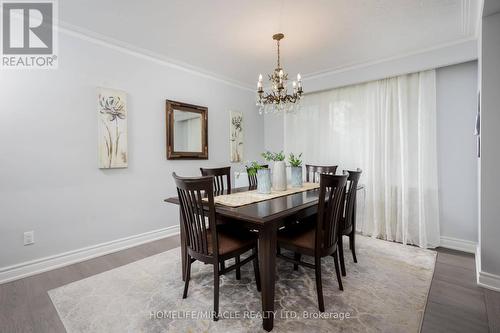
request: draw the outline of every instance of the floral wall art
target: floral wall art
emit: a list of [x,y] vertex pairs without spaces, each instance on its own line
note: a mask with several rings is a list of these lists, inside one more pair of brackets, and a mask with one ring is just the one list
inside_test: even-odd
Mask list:
[[230,111],[230,154],[231,162],[242,162],[243,158],[243,114],[240,112]]
[[103,169],[120,168],[126,168],[128,164],[127,131],[127,104],[126,93],[118,90],[103,88],[98,88],[98,148],[99,168]]

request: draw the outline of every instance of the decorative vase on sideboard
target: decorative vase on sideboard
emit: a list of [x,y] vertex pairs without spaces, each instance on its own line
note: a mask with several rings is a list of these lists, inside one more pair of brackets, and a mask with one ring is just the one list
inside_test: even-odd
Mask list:
[[291,167],[291,186],[297,188],[298,188],[302,187],[303,183],[303,179],[302,168],[301,166],[299,167]]
[[279,191],[283,191],[287,189],[286,168],[286,166],[285,161],[275,161],[274,163],[272,175],[272,186],[274,190]]
[[265,168],[257,170],[257,192],[261,194],[270,194],[271,192],[271,170],[267,168]]

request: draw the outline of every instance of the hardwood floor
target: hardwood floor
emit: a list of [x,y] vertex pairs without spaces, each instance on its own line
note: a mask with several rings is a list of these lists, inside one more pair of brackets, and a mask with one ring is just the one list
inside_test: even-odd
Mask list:
[[[495,292],[476,286],[475,260],[473,255],[457,251],[442,248],[438,248],[438,255],[434,274],[429,295],[421,332],[491,332],[500,332],[498,325],[500,293]],[[486,294],[491,298],[487,307]]]
[[[170,249],[180,245],[178,237],[171,237],[86,261],[30,277],[0,285],[0,332],[16,333],[21,332],[48,332],[52,333],[66,332],[49,297],[47,291],[58,287],[144,258]],[[468,254],[445,249],[438,249],[438,255],[435,270],[421,332],[490,332],[495,333],[500,332],[500,293],[477,287],[475,283],[475,270],[474,257]]]
[[47,291],[58,287],[144,258],[180,246],[179,237],[170,237],[93,259],[5,284],[0,285],[0,332],[4,333],[31,332],[41,333],[45,332],[49,333],[66,332],[48,295]]
[[488,315],[490,332],[494,333],[500,332],[500,300],[499,293],[494,291],[488,290],[484,290],[486,302],[487,311]]

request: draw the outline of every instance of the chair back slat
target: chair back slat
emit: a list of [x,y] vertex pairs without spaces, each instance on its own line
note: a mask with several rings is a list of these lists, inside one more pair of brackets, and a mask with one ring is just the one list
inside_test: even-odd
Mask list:
[[[187,246],[192,251],[205,256],[213,256],[218,252],[213,249],[218,249],[216,230],[214,203],[214,183],[213,176],[200,177],[194,178],[180,177],[173,173],[177,189],[183,221],[183,226],[186,236]],[[210,253],[208,237],[212,237],[213,253]],[[205,196],[208,198],[208,202],[202,201]],[[210,227],[212,232],[208,232]],[[206,221],[208,217],[208,226]]]
[[346,230],[350,228],[354,225],[355,218],[356,204],[356,199],[358,183],[362,172],[362,170],[358,168],[356,171],[348,170],[344,170],[344,173],[348,173],[348,175],[345,198],[346,198],[345,203],[345,207],[343,223],[342,229]]
[[311,182],[316,183],[320,181],[320,175],[322,174],[326,174],[335,175],[338,166],[326,166],[310,165],[306,165],[306,182]]
[[[257,185],[257,174],[253,175],[250,175],[249,172],[249,168],[246,168],[247,173],[248,177],[249,186],[252,187],[256,187]],[[261,165],[262,168],[268,168],[268,165]]]
[[231,190],[231,167],[223,167],[221,168],[200,168],[202,176],[213,176],[214,193],[217,195],[221,194],[225,191],[230,194]]
[[338,176],[326,174],[320,174],[320,187],[318,207],[318,213],[316,235],[316,251],[324,252],[336,248],[338,233],[343,206],[344,192],[348,176],[346,175]]

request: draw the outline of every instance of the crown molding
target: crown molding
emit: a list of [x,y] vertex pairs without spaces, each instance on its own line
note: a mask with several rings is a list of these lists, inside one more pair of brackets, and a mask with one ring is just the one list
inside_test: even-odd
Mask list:
[[[477,42],[477,38],[474,36],[447,43],[416,51],[400,54],[398,55],[366,62],[356,63],[349,63],[327,70],[314,72],[302,75],[304,81],[307,80],[307,81],[328,76],[346,72],[353,70],[363,69],[363,68],[403,59],[441,50],[467,43],[473,41]],[[477,59],[477,55],[476,57],[467,59],[461,62],[471,61]],[[454,64],[451,61],[449,65]],[[433,68],[439,67],[443,67],[441,66],[436,66]]]
[[[407,60],[413,57],[423,56],[446,51],[457,48],[470,49],[470,43],[475,44],[477,49],[478,38],[474,36],[447,43],[416,51],[404,53],[398,55],[366,62],[350,63],[344,64],[331,69],[302,74],[302,81],[309,82],[319,79],[346,73],[365,70],[373,67],[385,65],[388,63]],[[320,91],[348,85],[371,81],[378,79],[411,73],[425,70],[429,70],[470,61],[477,60],[477,51],[472,55],[468,52],[457,52],[454,50],[449,53],[453,55],[451,58],[443,61],[440,56],[440,60],[429,65],[425,65],[421,68],[389,74],[385,74],[376,78],[371,78],[364,80],[358,80],[343,84],[336,84],[318,89],[314,88],[312,90],[308,89],[306,95]],[[270,88],[270,85],[264,87],[265,90]]]
[[[234,87],[251,92],[255,92],[253,86],[237,80],[176,60],[155,52],[100,34],[60,20],[57,28],[60,32],[70,36],[125,53],[126,54],[150,61],[195,75],[213,80]],[[394,61],[402,60],[406,58],[417,56],[432,52],[443,50],[473,41],[477,42],[477,36],[474,36],[416,51],[404,53],[389,57],[366,62],[348,63],[329,69],[303,74],[303,81],[308,81],[324,77],[362,69]],[[477,55],[475,58],[471,57],[458,61],[450,62],[444,65],[434,66],[433,68],[445,66],[477,59]],[[470,20],[465,19],[465,8],[461,26],[465,27]],[[468,12],[470,12],[470,6],[465,6],[465,3],[471,0],[462,0],[464,5]]]
[[256,90],[244,83],[203,69],[165,56],[161,54],[136,46],[126,42],[97,33],[63,21],[59,20],[59,25],[55,28],[61,33],[86,41],[115,50],[122,52],[129,55],[154,62],[158,64],[182,71],[205,78],[207,78],[221,83],[247,91],[252,91]]

